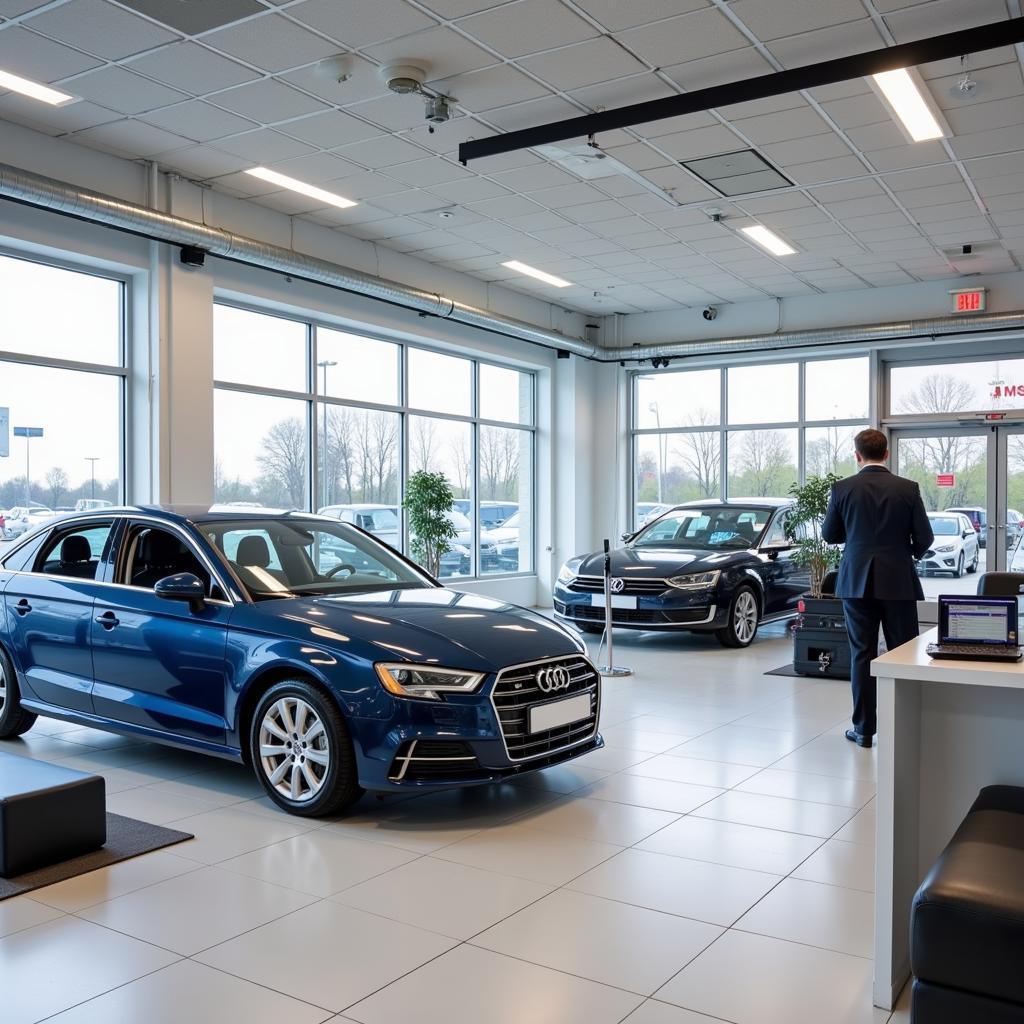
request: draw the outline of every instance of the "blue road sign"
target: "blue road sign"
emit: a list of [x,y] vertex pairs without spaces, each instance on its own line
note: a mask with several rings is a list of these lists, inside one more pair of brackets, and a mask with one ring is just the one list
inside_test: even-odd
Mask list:
[[35,437],[42,437],[45,429],[37,427],[19,427],[15,426],[13,429],[13,435],[17,437],[24,437],[28,438]]

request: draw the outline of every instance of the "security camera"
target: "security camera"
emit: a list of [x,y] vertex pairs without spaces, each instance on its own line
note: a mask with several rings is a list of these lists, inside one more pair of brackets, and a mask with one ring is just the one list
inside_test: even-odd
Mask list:
[[716,319],[718,315],[718,309],[713,306],[707,306],[702,311],[703,318],[708,321],[712,321]]

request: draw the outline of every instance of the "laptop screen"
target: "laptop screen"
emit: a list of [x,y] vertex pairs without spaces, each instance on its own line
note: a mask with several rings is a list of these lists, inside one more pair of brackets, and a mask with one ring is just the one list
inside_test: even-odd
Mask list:
[[1018,641],[1017,632],[1017,601],[1013,598],[970,598],[940,597],[940,639],[942,643],[967,644],[1015,645]]

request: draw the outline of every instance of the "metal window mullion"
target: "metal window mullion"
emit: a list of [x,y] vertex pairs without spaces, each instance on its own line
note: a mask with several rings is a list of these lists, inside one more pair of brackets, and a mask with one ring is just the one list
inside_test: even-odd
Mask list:
[[313,392],[295,392],[218,380],[214,380],[213,384],[216,389],[261,395],[272,397],[311,402],[316,401],[317,397]]
[[307,424],[307,445],[309,472],[307,476],[307,486],[311,512],[315,512],[319,506],[319,497],[324,495],[324,490],[321,485],[321,478],[326,468],[326,431],[323,439],[323,465],[318,455],[320,448],[318,405],[317,356],[317,339],[315,327],[307,321],[305,352],[307,389],[313,397],[308,407]]
[[797,473],[798,481],[802,486],[806,481],[806,457],[805,448],[806,426],[806,361],[802,360],[798,362],[798,423],[796,443],[797,447]]
[[126,377],[130,374],[123,359],[121,365],[113,364],[99,364],[82,362],[38,355],[0,350],[0,362],[9,362],[28,365],[35,365],[52,369],[61,369],[81,372],[96,373]]
[[719,366],[720,381],[720,413],[719,417],[720,445],[720,495],[723,500],[727,500],[729,495],[728,478],[728,436],[729,432],[728,423],[728,370],[723,364]]

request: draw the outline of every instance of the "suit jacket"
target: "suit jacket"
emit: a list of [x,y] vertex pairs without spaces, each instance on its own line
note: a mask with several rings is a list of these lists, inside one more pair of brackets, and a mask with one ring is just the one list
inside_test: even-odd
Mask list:
[[922,600],[923,591],[913,562],[928,550],[935,538],[916,482],[894,475],[883,466],[866,466],[855,475],[840,481],[834,486],[822,528],[822,538],[831,543],[845,543],[835,593],[840,598],[871,597],[892,600]]

